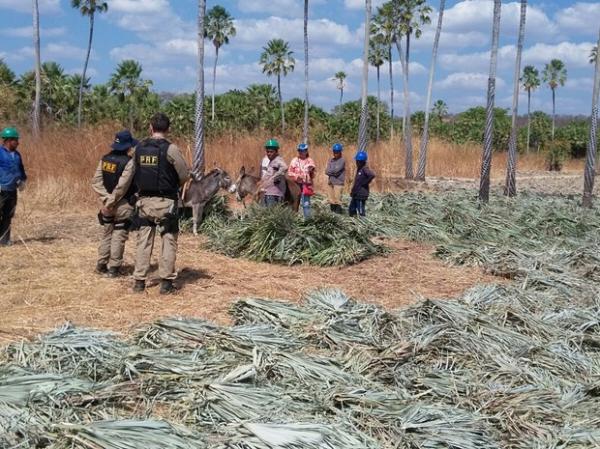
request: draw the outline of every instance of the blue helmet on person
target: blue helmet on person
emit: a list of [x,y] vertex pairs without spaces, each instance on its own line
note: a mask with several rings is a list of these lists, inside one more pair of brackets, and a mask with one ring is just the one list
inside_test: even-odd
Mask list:
[[338,153],[343,151],[343,145],[339,143],[335,143],[332,147],[332,151],[335,153]]
[[297,147],[297,151],[302,152],[307,152],[309,147],[308,148],[308,144],[304,143],[299,143]]
[[363,151],[358,151],[355,156],[355,160],[364,162],[367,161],[368,157],[367,152]]

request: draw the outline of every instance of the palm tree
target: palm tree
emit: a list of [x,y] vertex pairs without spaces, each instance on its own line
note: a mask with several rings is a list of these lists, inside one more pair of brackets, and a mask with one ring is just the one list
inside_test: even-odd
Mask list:
[[595,64],[597,58],[598,52],[598,47],[597,45],[592,48],[592,49],[589,56],[589,60],[590,64]]
[[197,37],[198,56],[196,96],[194,131],[194,149],[192,169],[195,178],[198,179],[204,174],[205,164],[205,148],[204,111],[204,49],[205,27],[206,5],[206,0],[198,0]]
[[106,1],[88,0],[71,0],[71,6],[76,9],[78,9],[82,16],[89,17],[90,26],[87,52],[79,88],[77,119],[78,127],[81,127],[82,100],[84,87],[83,82],[86,78],[86,74],[90,56],[92,44],[94,28],[94,18],[96,13],[102,13],[108,11],[108,5]]
[[119,97],[120,101],[126,105],[128,123],[130,130],[134,128],[135,113],[139,104],[141,99],[147,94],[152,83],[151,81],[141,79],[142,67],[139,63],[133,60],[124,60],[118,65],[116,70],[111,76],[108,82],[111,92]]
[[270,76],[277,75],[277,87],[281,113],[281,118],[282,134],[285,130],[285,119],[283,102],[281,90],[281,76],[287,76],[287,74],[293,72],[295,67],[295,60],[293,57],[293,53],[289,48],[289,43],[281,39],[273,39],[268,42],[266,47],[263,47],[263,52],[260,57],[260,63],[263,67],[263,72]]
[[364,41],[363,62],[361,91],[361,109],[359,125],[358,149],[362,151],[366,151],[368,142],[368,107],[367,103],[368,97],[368,79],[369,57],[370,30],[371,8],[371,0],[365,0],[365,34]]
[[304,46],[305,78],[305,90],[304,113],[303,138],[303,142],[307,144],[308,142],[309,114],[309,72],[308,53],[309,55],[308,46],[308,6],[309,0],[304,0]]
[[445,8],[445,0],[440,0],[440,5],[438,15],[438,20],[434,39],[428,84],[423,131],[420,146],[419,159],[416,179],[423,181],[425,180],[427,153],[427,149],[429,137],[429,124],[430,108],[437,55],[439,46],[439,41],[442,28],[443,16]]
[[[410,48],[411,36],[414,34],[417,39],[422,35],[421,25],[430,23],[430,16],[431,8],[427,5],[425,0],[392,0],[397,25],[396,32],[396,45],[400,58],[403,74],[404,118],[403,116],[404,130],[404,137],[406,150],[405,155],[405,175],[406,179],[413,179],[412,152],[412,137],[410,105],[409,73],[410,53]],[[404,36],[406,44],[405,53],[402,51],[401,42],[401,36]]]
[[493,129],[496,75],[499,37],[501,8],[501,0],[494,0],[493,18],[492,39],[489,76],[488,83],[486,118],[483,147],[481,174],[479,196],[479,200],[486,204],[489,201],[490,179],[492,156]]
[[548,84],[552,92],[552,127],[551,136],[554,140],[555,128],[555,109],[556,89],[560,86],[564,86],[567,78],[567,71],[564,62],[558,59],[552,59],[549,64],[546,64],[543,71],[543,81]]
[[236,29],[233,23],[233,19],[226,9],[220,5],[216,5],[208,11],[206,15],[205,32],[205,37],[211,40],[215,48],[215,57],[213,69],[212,95],[211,106],[211,120],[214,121],[215,117],[215,95],[216,73],[220,47],[225,44],[228,44],[230,38],[236,36]]
[[394,9],[391,2],[387,2],[377,9],[377,13],[374,17],[371,27],[372,33],[372,37],[380,41],[387,48],[387,57],[390,87],[390,115],[392,120],[390,122],[390,137],[394,137],[394,94],[393,71],[393,66],[392,47],[396,39],[396,26],[394,16]]
[[517,147],[517,125],[518,103],[520,78],[519,78],[521,67],[522,52],[525,33],[525,28],[527,5],[527,0],[521,0],[519,33],[518,38],[516,58],[514,74],[514,80],[512,106],[512,113],[511,132],[509,140],[507,170],[506,182],[504,194],[511,197],[516,195],[516,169]]
[[524,89],[527,93],[528,99],[527,114],[528,118],[527,129],[527,137],[526,150],[528,153],[530,146],[531,122],[531,95],[532,91],[539,87],[541,82],[539,78],[539,71],[533,66],[529,65],[524,67],[523,74],[521,78],[521,82]]
[[35,61],[35,97],[32,114],[32,128],[34,137],[39,137],[40,133],[40,115],[41,93],[41,66],[40,37],[39,14],[39,9],[38,0],[33,0],[33,27],[34,39]]
[[436,117],[437,117],[440,122],[444,117],[448,115],[448,106],[443,100],[439,99],[434,104],[431,110],[431,114]]
[[[590,133],[587,150],[584,177],[584,189],[582,205],[591,209],[592,203],[592,197],[594,185],[597,136],[598,110],[598,103],[600,92],[600,58],[595,57],[595,72],[592,99],[592,111],[590,121]],[[599,28],[598,44],[596,50],[600,47],[600,30]]]
[[380,93],[380,67],[383,65],[387,58],[387,52],[380,40],[376,39],[371,39],[369,51],[369,63],[376,68],[377,84],[377,99],[376,122],[376,140],[379,141],[380,137],[380,106],[381,102]]
[[342,104],[343,100],[343,96],[345,85],[345,81],[347,77],[347,74],[343,71],[339,71],[334,75],[333,80],[337,81],[336,82],[336,88],[341,91],[340,92],[340,107]]

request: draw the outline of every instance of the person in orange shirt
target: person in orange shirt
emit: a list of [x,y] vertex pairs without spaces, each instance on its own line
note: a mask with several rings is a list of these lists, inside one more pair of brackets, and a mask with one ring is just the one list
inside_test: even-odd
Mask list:
[[292,160],[288,169],[288,176],[297,183],[299,184],[301,191],[301,196],[300,203],[303,209],[304,218],[310,217],[311,213],[311,198],[314,194],[313,180],[316,166],[314,160],[309,157],[308,148],[308,144],[302,143],[297,146],[298,156]]

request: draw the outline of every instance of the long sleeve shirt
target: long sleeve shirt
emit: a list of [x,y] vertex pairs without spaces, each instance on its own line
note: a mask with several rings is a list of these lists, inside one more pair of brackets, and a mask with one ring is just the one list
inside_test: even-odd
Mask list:
[[287,173],[288,167],[287,165],[281,156],[277,156],[272,160],[265,156],[261,163],[261,175],[262,185],[265,195],[283,197],[285,196],[286,186],[285,177]]
[[337,159],[331,158],[328,162],[326,169],[326,174],[329,179],[329,184],[334,185],[344,185],[345,181],[345,159],[342,157]]
[[17,151],[11,151],[0,145],[0,190],[5,191],[16,191],[20,183],[27,180],[27,176],[24,167],[20,153]]
[[295,157],[291,162],[288,171],[288,176],[296,182],[300,184],[312,184],[312,175],[316,166],[314,160],[309,157],[302,159]]
[[366,166],[364,166],[357,171],[353,186],[351,192],[351,197],[358,200],[367,200],[369,196],[369,185],[375,177],[375,173],[371,169]]

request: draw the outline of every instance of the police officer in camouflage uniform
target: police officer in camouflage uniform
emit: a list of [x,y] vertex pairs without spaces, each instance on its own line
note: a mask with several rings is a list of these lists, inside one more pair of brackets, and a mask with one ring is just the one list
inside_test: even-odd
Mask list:
[[104,228],[102,239],[98,252],[97,272],[112,278],[119,276],[126,242],[128,237],[132,214],[135,189],[133,182],[134,167],[132,158],[128,155],[128,151],[138,143],[127,129],[116,134],[114,142],[111,146],[112,151],[103,156],[98,165],[92,183],[93,190],[100,196],[102,208],[98,216],[100,223]]
[[165,114],[157,113],[150,119],[151,137],[139,143],[135,150],[134,159],[135,176],[134,181],[139,197],[137,204],[137,216],[134,220],[139,228],[134,276],[134,292],[143,292],[150,267],[151,255],[157,230],[161,239],[161,253],[159,259],[159,275],[161,279],[160,294],[167,294],[174,291],[173,281],[177,275],[175,267],[178,231],[179,233],[177,209],[179,190],[190,177],[190,170],[178,147],[165,138],[170,126],[169,118]]

